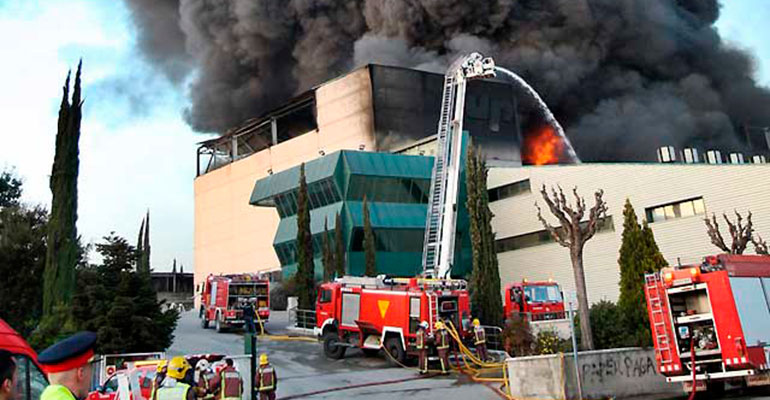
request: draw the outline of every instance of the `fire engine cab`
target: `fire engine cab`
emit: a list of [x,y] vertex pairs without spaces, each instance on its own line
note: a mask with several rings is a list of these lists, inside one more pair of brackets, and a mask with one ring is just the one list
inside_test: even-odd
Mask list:
[[267,321],[270,315],[269,302],[269,280],[261,278],[259,274],[235,274],[231,275],[209,275],[203,285],[201,292],[201,305],[199,311],[202,326],[205,330],[213,323],[218,333],[230,327],[240,327],[244,325],[243,312],[244,303],[256,300],[253,306],[263,321]]
[[509,284],[505,287],[504,294],[504,314],[506,318],[510,318],[513,313],[527,313],[533,321],[565,319],[565,311],[562,293],[557,283],[550,281],[538,281],[532,282],[526,280]]
[[376,278],[366,277],[344,277],[332,282],[324,283],[319,287],[316,308],[317,325],[314,332],[322,339],[325,356],[338,360],[343,357],[348,347],[360,348],[367,354],[376,354],[382,347],[397,361],[403,363],[407,357],[416,354],[415,341],[419,324],[426,320],[430,326],[427,332],[431,333],[436,321],[451,321],[463,338],[470,334],[470,303],[465,281],[446,279],[392,278],[382,275]]
[[770,384],[770,256],[724,254],[707,257],[702,264],[665,268],[658,273],[646,275],[645,292],[651,329],[659,371],[670,382],[682,382],[686,391],[691,391],[694,385],[697,390],[705,390],[709,386],[723,385],[727,382],[757,386]]

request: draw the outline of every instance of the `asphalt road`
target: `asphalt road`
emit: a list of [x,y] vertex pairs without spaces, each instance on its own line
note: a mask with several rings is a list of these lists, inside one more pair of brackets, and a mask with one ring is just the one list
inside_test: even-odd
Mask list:
[[[390,367],[382,354],[378,357],[367,357],[357,350],[349,349],[344,360],[330,360],[323,355],[320,343],[303,341],[284,341],[261,339],[258,343],[259,352],[268,354],[279,378],[277,398],[308,398],[315,399],[351,397],[358,399],[391,399],[409,397],[410,400],[465,399],[483,400],[500,398],[493,389],[483,384],[473,382],[463,375],[454,374],[447,377],[438,377],[412,380],[382,385],[366,386],[353,389],[343,389],[347,386],[415,378],[420,377],[415,370]],[[237,332],[217,334],[213,329],[202,330],[195,312],[187,312],[182,315],[175,333],[174,343],[168,351],[169,355],[208,353],[244,354],[243,336]],[[286,334],[287,313],[274,312],[265,327],[271,334]],[[343,390],[307,396],[302,394],[338,388]]]

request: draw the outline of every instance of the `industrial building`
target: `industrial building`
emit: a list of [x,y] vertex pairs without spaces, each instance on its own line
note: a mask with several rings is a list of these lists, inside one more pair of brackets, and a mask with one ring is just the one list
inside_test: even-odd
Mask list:
[[[377,242],[379,271],[396,275],[413,275],[419,271],[426,206],[424,202],[435,152],[434,138],[441,97],[442,75],[400,68],[368,65],[303,93],[280,108],[238,126],[219,137],[200,144],[195,184],[195,283],[201,282],[209,274],[272,271],[282,270],[285,277],[295,270],[296,209],[294,205],[300,165],[304,162],[311,195],[311,222],[316,260],[316,272],[319,276],[320,237],[325,221],[332,232],[335,217],[339,212],[343,221],[347,273],[358,274],[364,269],[361,248],[361,201],[365,193],[370,202]],[[761,163],[765,159],[726,157],[733,165],[655,163],[643,164],[585,164],[541,167],[521,165],[521,142],[513,87],[497,81],[474,81],[469,84],[464,128],[483,149],[491,168],[488,182],[502,283],[523,279],[556,279],[568,293],[574,287],[568,251],[551,241],[537,220],[534,206],[540,185],[576,186],[589,201],[594,190],[603,188],[610,209],[597,234],[585,247],[585,263],[590,302],[617,299],[619,274],[617,260],[622,224],[622,205],[628,197],[641,217],[649,220],[667,261],[689,263],[717,250],[709,243],[702,217],[708,213],[752,210],[758,232],[770,238],[770,202],[762,196],[770,192],[766,164],[737,164],[750,161]],[[462,211],[458,221],[459,235],[453,275],[464,276],[471,269]],[[659,152],[660,161],[673,161],[681,156],[675,148]],[[714,163],[723,159],[711,151],[704,159]]]

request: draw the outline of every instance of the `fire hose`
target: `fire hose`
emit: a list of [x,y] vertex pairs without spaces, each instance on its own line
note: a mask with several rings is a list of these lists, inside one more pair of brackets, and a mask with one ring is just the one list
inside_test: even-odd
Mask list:
[[259,336],[263,336],[276,341],[298,341],[317,342],[317,339],[308,337],[297,336],[281,335],[273,335],[266,332],[264,328],[264,323],[261,319],[258,312],[254,314],[256,314],[260,330]]

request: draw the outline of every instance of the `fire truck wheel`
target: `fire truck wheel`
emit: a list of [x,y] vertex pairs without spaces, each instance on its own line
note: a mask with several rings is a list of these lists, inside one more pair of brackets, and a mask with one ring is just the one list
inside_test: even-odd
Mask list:
[[346,347],[338,345],[339,339],[335,332],[327,332],[323,337],[323,343],[324,353],[328,358],[335,359],[342,359],[344,356],[346,351]]
[[403,364],[406,362],[406,354],[402,346],[400,339],[396,337],[391,337],[385,340],[385,349],[390,355],[390,357],[387,357],[390,363],[395,366],[398,366],[398,363]]
[[376,357],[379,353],[379,349],[369,349],[366,348],[362,349],[363,352],[366,357]]
[[201,320],[201,327],[204,329],[208,329],[209,327],[209,322],[208,320],[204,315]]
[[225,329],[221,321],[221,318],[218,317],[216,320],[215,327],[217,333],[223,333]]

